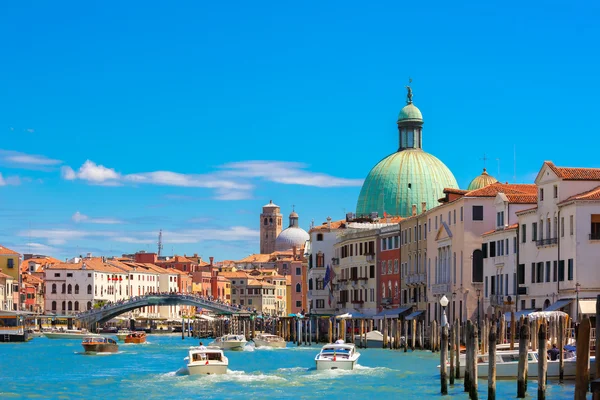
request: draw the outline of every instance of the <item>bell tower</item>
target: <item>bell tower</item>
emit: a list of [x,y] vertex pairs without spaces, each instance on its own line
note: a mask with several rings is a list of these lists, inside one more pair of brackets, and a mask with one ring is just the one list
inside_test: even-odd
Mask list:
[[280,207],[275,204],[271,200],[267,205],[263,206],[262,212],[260,216],[260,254],[269,254],[274,252],[276,239],[282,230],[282,215],[280,212]]

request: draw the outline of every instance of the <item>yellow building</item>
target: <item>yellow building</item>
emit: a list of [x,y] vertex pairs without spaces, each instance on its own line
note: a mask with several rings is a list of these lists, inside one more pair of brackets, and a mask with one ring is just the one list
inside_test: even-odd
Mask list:
[[0,272],[1,272],[10,276],[16,281],[20,280],[19,279],[19,268],[20,264],[19,261],[20,255],[19,253],[7,248],[0,245]]

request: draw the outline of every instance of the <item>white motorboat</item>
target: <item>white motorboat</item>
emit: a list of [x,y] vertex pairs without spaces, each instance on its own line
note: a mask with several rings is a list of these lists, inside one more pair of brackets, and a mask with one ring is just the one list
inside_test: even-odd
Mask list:
[[276,335],[261,333],[256,335],[256,336],[253,340],[256,347],[263,347],[282,348],[286,348],[286,341],[281,337]]
[[344,370],[353,370],[361,353],[356,352],[354,344],[340,343],[336,343],[334,344],[328,344],[323,347],[320,352],[315,358],[317,370],[333,370],[337,369]]
[[[496,377],[499,379],[516,379],[518,372],[519,350],[505,351],[499,350],[496,354]],[[489,370],[489,354],[479,354],[477,357],[477,370],[478,378],[483,379],[487,379]],[[537,378],[538,372],[538,352],[529,350],[527,355],[528,361],[528,378]],[[564,360],[564,378],[568,379],[575,378],[576,370],[576,358],[568,353]],[[559,360],[547,360],[547,378],[559,378]],[[466,365],[466,357],[464,353],[459,356],[460,366],[460,373],[463,377]],[[590,370],[595,370],[595,356],[590,359]]]
[[102,335],[91,333],[85,329],[61,329],[57,330],[45,332],[44,331],[44,335],[49,339],[73,339],[82,340],[86,337],[101,337]]
[[225,335],[215,339],[210,345],[226,350],[243,350],[244,346],[246,345],[247,341],[244,335]]
[[190,348],[188,357],[186,358],[189,362],[187,366],[190,375],[213,374],[224,374],[227,372],[228,364],[228,359],[224,354],[222,349],[214,346],[199,346]]
[[127,338],[127,336],[133,333],[133,332],[128,329],[120,329],[116,334],[118,340],[123,341]]

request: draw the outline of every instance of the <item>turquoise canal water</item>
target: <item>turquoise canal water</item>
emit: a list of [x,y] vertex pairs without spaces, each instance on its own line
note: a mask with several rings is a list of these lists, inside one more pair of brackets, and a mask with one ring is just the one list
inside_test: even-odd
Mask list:
[[[174,335],[149,335],[147,344],[120,344],[120,353],[103,355],[84,355],[79,340],[50,340],[46,338],[36,338],[27,343],[0,343],[0,399],[27,398],[58,399],[230,399],[290,398],[320,399],[325,397],[359,399],[381,398],[388,399],[439,398],[439,353],[420,352],[408,353],[378,349],[362,349],[358,368],[353,371],[316,371],[314,360],[320,346],[298,347],[289,344],[287,349],[259,349],[252,351],[227,352],[230,371],[227,375],[201,376],[186,376],[184,359],[189,346],[198,344],[197,340]],[[549,381],[547,399],[573,399],[573,384],[561,385]],[[497,399],[516,398],[516,381],[499,381],[497,387]],[[450,396],[455,399],[467,399],[461,380],[459,385],[450,388]],[[479,380],[480,399],[487,398],[487,381]],[[533,398],[537,397],[536,381],[529,381],[528,394]]]

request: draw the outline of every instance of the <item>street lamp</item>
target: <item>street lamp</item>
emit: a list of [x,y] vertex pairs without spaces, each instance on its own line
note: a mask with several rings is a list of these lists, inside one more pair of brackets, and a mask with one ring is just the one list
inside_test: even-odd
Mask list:
[[480,289],[476,289],[477,299],[478,309],[478,313],[477,317],[478,321],[478,328],[480,325],[480,299],[481,291]]
[[579,298],[580,286],[582,286],[578,283],[577,282],[575,286],[576,296],[576,321],[578,324],[579,320]]
[[446,327],[448,324],[445,310],[449,302],[448,298],[444,295],[443,296],[439,302],[442,307],[442,312],[441,325],[442,327]]

